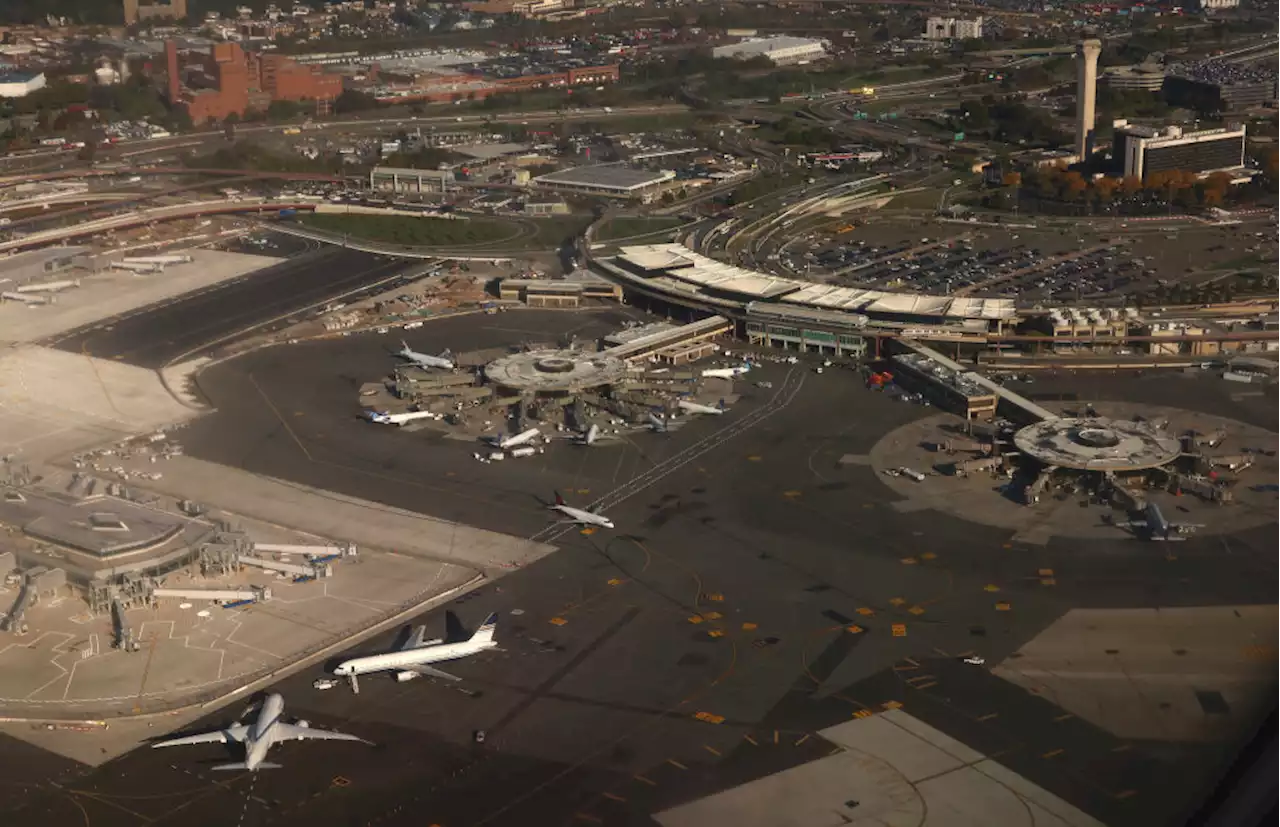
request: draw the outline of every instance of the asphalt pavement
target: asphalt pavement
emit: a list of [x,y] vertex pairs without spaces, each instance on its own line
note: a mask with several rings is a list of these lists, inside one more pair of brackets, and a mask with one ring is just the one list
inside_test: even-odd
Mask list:
[[116,360],[155,370],[173,361],[204,354],[212,343],[224,343],[231,338],[277,320],[286,321],[292,315],[337,295],[390,280],[401,271],[421,264],[328,246],[208,289],[183,296],[160,305],[154,305],[62,335],[51,344],[63,350]]
[[[228,754],[219,746],[136,752],[90,772],[19,757],[24,748],[0,739],[0,753],[23,761],[0,792],[0,818],[10,825],[408,825],[651,824],[649,814],[704,794],[825,755],[831,749],[814,732],[891,703],[984,752],[1109,825],[1176,824],[1223,758],[1223,746],[1125,742],[958,658],[974,651],[996,664],[1071,608],[1275,603],[1274,526],[1231,536],[1231,565],[1224,565],[1219,538],[1190,539],[1173,561],[1132,539],[1016,548],[1005,531],[930,512],[903,513],[891,507],[898,497],[865,465],[837,463],[845,454],[866,455],[877,440],[908,418],[932,413],[866,390],[853,372],[771,364],[759,369],[727,415],[698,420],[673,435],[638,433],[616,447],[553,445],[540,457],[484,466],[471,460],[472,445],[359,421],[357,388],[390,369],[390,339],[372,335],[266,349],[214,367],[200,381],[218,412],[183,430],[187,454],[518,535],[559,534],[560,551],[448,606],[467,625],[499,611],[499,651],[450,665],[462,687],[367,677],[355,696],[345,686],[317,692],[314,669],[281,682],[289,714],[367,738],[376,745],[314,743],[277,748],[283,768],[251,777],[208,772]],[[554,339],[572,330],[583,340],[616,326],[628,311],[522,311],[442,320],[410,333],[414,349],[458,351]],[[1084,396],[1230,409],[1233,416],[1274,422],[1274,399],[1231,400],[1226,382],[1062,376],[1041,388],[1073,387]],[[544,504],[557,489],[575,503],[603,501],[618,530],[587,534],[548,528]],[[225,725],[238,710],[229,708],[192,728]],[[391,633],[351,650],[369,654],[390,645]],[[1056,584],[1046,588],[1035,575],[1042,568],[1056,569]],[[432,631],[444,628],[442,611],[420,618]],[[987,587],[995,584],[1011,609],[996,608]]]

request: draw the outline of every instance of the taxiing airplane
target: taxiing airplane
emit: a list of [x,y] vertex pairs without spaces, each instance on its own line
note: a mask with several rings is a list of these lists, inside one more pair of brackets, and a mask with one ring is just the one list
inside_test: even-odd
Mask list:
[[1158,505],[1149,502],[1143,510],[1143,518],[1136,520],[1112,523],[1117,527],[1135,530],[1150,540],[1173,541],[1186,541],[1186,537],[1181,535],[1190,533],[1203,526],[1199,524],[1179,523],[1174,523],[1167,520]]
[[706,378],[734,378],[746,374],[751,368],[750,363],[744,362],[742,365],[733,367],[708,369],[701,372],[701,377]]
[[710,406],[692,402],[685,400],[679,400],[677,403],[680,408],[691,413],[718,415],[722,414],[727,410],[722,399],[717,406]]
[[411,421],[422,419],[442,419],[442,415],[426,411],[410,412],[392,414],[388,412],[366,411],[364,416],[371,422],[379,424],[395,425],[399,426]]
[[448,349],[438,356],[434,356],[414,351],[402,339],[402,349],[393,354],[419,367],[446,370],[453,370],[456,366],[452,359],[452,355]]
[[401,682],[424,676],[460,681],[459,677],[435,668],[431,664],[460,659],[485,651],[498,648],[494,638],[497,614],[490,614],[474,633],[468,636],[457,626],[456,617],[450,613],[446,615],[446,638],[425,640],[426,626],[412,627],[403,641],[390,652],[345,660],[334,669],[334,674],[349,678],[354,692],[359,693],[358,675],[387,671],[394,672],[396,680]]
[[485,437],[482,439],[494,447],[505,450],[523,445],[531,442],[542,435],[538,429],[533,428],[512,436],[504,436],[500,435],[489,437]]
[[556,492],[555,503],[548,508],[559,512],[568,518],[567,522],[589,526],[601,527],[611,529],[615,527],[613,522],[593,509],[581,509],[569,506],[560,494]]
[[242,769],[250,771],[281,767],[264,760],[271,746],[284,741],[312,739],[354,741],[364,743],[370,743],[358,737],[338,732],[312,729],[307,721],[300,720],[293,724],[284,723],[282,714],[284,704],[281,695],[272,693],[265,698],[254,723],[250,725],[238,723],[221,730],[162,741],[151,745],[156,748],[206,743],[243,744],[245,753],[245,761],[214,766],[213,770],[233,770]]

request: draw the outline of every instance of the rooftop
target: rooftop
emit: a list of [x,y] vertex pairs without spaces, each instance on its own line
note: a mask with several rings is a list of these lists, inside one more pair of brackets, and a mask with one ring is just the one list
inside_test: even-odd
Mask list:
[[617,165],[595,165],[565,169],[539,176],[533,180],[537,183],[595,187],[629,192],[658,184],[671,179],[675,174],[669,171],[656,171],[638,169]]
[[1102,471],[1128,471],[1157,467],[1171,462],[1181,454],[1181,447],[1177,438],[1156,431],[1147,424],[1130,420],[1114,420],[1102,418],[1064,418],[1044,421],[1018,431],[1013,440],[1019,450],[1047,465],[1083,470]]

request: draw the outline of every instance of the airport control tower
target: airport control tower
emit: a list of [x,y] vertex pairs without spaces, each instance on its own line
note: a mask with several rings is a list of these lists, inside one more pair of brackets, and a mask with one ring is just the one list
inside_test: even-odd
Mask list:
[[1077,115],[1076,152],[1081,162],[1085,162],[1091,157],[1094,147],[1096,88],[1098,59],[1102,49],[1101,41],[1094,39],[1082,41],[1077,48],[1076,54],[1078,61]]

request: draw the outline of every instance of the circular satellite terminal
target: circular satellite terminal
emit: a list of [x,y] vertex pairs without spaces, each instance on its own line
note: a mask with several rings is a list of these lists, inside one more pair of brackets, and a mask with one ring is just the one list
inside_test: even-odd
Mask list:
[[1157,431],[1142,422],[1125,420],[1061,418],[1048,420],[1023,428],[1014,435],[1014,442],[1020,452],[1047,465],[1087,471],[1134,471],[1162,466],[1175,460],[1181,454],[1181,445],[1178,439]]
[[485,366],[485,376],[491,382],[503,388],[518,392],[553,393],[577,392],[619,383],[627,376],[627,365],[623,360],[598,353],[585,353],[568,350],[548,350],[519,353],[497,359]]

